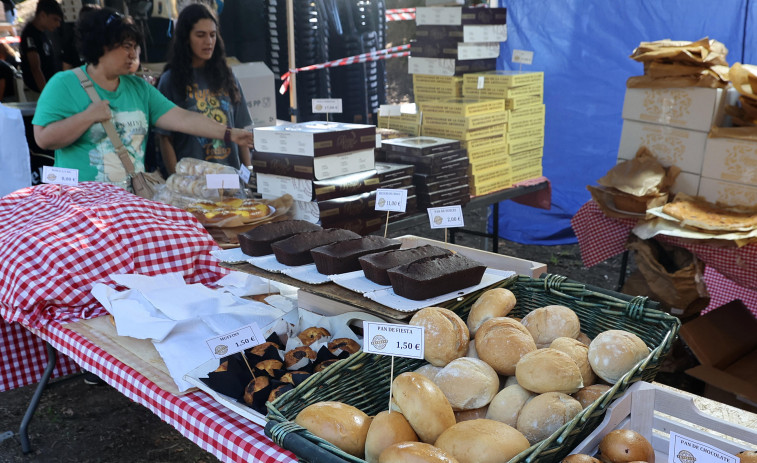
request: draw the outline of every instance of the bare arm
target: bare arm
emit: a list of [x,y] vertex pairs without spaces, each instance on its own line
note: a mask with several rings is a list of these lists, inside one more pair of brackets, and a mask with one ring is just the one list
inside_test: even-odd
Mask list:
[[40,148],[47,149],[57,149],[65,147],[73,143],[85,133],[94,123],[101,122],[110,119],[111,113],[106,99],[100,101],[91,103],[85,111],[75,114],[67,118],[53,122],[45,126],[34,125],[34,136],[36,141]]
[[[216,122],[201,114],[183,109],[179,107],[174,107],[157,120],[156,126],[162,129],[172,131],[203,137],[223,140],[225,134],[226,128],[223,124]],[[253,140],[252,133],[242,129],[231,129],[231,140],[241,146],[251,146]]]
[[249,147],[244,145],[238,145],[239,156],[241,165],[248,167],[252,164],[251,160],[251,156]]
[[173,137],[170,135],[161,135],[157,135],[158,140],[164,165],[166,168],[169,175],[175,173],[175,171],[177,160],[176,154],[173,145]]
[[41,92],[46,84],[46,80],[42,72],[41,65],[41,61],[38,52],[34,51],[30,51],[26,53],[26,58],[29,63],[29,66],[32,73],[32,76],[37,86],[39,91]]

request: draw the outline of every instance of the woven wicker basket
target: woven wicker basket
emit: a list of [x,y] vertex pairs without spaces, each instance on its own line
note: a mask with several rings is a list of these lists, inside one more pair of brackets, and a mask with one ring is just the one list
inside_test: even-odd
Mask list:
[[[509,463],[553,463],[561,460],[601,422],[606,408],[611,401],[622,394],[633,383],[640,380],[652,382],[664,357],[668,353],[680,327],[679,319],[654,309],[658,304],[639,297],[635,298],[569,281],[563,276],[547,275],[539,280],[519,275],[491,287],[507,287],[516,295],[517,305],[510,315],[514,317],[522,317],[539,307],[558,304],[569,307],[576,312],[581,322],[581,329],[591,338],[608,329],[623,329],[637,334],[651,349],[649,356],[627,374],[596,401],[546,439],[532,446],[512,459]],[[293,452],[305,461],[320,462],[364,461],[342,451],[333,445],[319,438],[293,422],[297,414],[308,405],[322,401],[338,401],[353,405],[371,416],[388,408],[391,357],[359,352],[313,376],[272,403],[268,403],[268,421],[265,431],[277,444]],[[480,296],[483,290],[446,306],[466,319],[472,303]],[[421,360],[394,358],[394,375],[414,370],[426,362]]]

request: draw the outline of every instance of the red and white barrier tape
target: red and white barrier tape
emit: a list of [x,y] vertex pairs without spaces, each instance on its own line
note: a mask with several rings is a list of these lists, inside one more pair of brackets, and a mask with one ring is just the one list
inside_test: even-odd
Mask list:
[[289,86],[291,73],[297,73],[303,71],[317,70],[326,68],[343,66],[353,64],[386,59],[409,56],[411,44],[407,44],[385,49],[344,58],[324,63],[310,65],[300,68],[292,69],[281,76],[282,82],[279,92],[283,95],[288,90]]
[[9,44],[18,43],[20,42],[20,37],[16,36],[3,36],[5,37],[0,37],[0,43],[5,43]]
[[394,21],[411,20],[415,20],[415,8],[400,8],[398,9],[388,9],[385,13],[385,17],[387,22]]

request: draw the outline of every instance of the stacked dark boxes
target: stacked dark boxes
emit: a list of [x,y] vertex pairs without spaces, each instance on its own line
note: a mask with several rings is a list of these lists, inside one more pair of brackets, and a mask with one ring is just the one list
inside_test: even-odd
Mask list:
[[379,186],[380,179],[375,167],[376,128],[371,125],[319,122],[311,122],[259,128],[254,129],[256,151],[252,153],[253,170],[256,174],[258,191],[266,200],[289,194],[294,197],[293,218],[311,221],[327,228],[345,228],[364,234],[377,230],[381,223],[370,225],[377,216],[375,209],[375,191]]
[[[416,189],[414,183],[414,177],[415,167],[411,164],[405,164],[385,162],[381,162],[376,162],[376,168],[379,178],[379,188],[386,189],[404,189],[408,190],[407,197],[406,209],[404,213],[391,213],[388,221],[392,222],[408,216],[418,211]],[[382,213],[381,222],[385,221],[385,214]]]
[[410,137],[383,141],[382,146],[386,153],[386,158],[388,162],[411,164],[415,167],[413,177],[418,209],[425,210],[426,208],[466,204],[470,198],[467,178],[468,160],[465,149],[461,148],[460,141],[433,137]]

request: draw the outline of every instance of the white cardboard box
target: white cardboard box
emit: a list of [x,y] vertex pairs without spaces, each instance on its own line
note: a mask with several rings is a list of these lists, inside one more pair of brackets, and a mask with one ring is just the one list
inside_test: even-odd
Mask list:
[[273,72],[262,62],[254,62],[235,65],[232,68],[234,74],[238,79],[248,107],[252,121],[252,127],[260,127],[276,125],[276,103]]
[[700,181],[698,195],[710,202],[714,203],[719,202],[725,205],[734,206],[743,206],[752,208],[757,202],[757,186],[753,186],[737,183],[724,181],[703,176]]
[[708,132],[723,100],[723,90],[706,88],[629,88],[626,92],[624,101],[622,118],[644,122],[660,124],[693,130]]
[[699,175],[702,169],[705,147],[707,140],[707,133],[699,131],[682,129],[664,125],[645,123],[624,119],[618,155],[619,159],[628,160],[633,159],[641,145],[647,147],[663,166],[668,167],[674,164],[683,171]]
[[703,176],[714,179],[745,184],[757,187],[757,142],[732,138],[708,138],[704,154],[704,159],[702,171]]
[[311,202],[313,195],[313,181],[311,180],[268,174],[257,173],[257,191],[262,194],[264,198],[277,198],[286,194],[290,194],[294,200]]
[[670,193],[684,193],[695,197],[698,193],[700,179],[700,175],[687,172],[680,172],[674,183],[670,189]]

